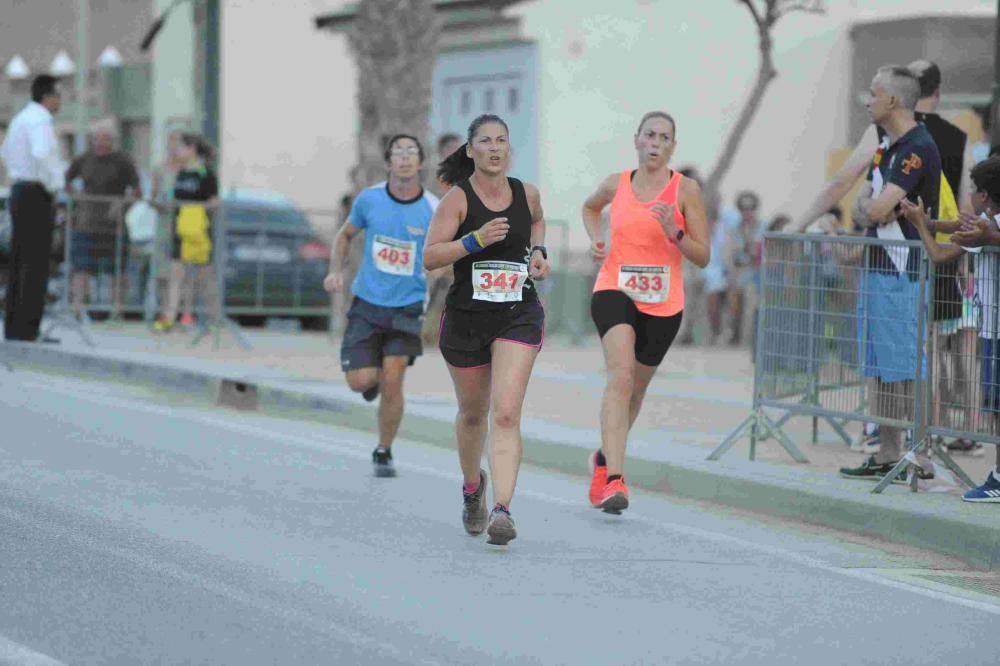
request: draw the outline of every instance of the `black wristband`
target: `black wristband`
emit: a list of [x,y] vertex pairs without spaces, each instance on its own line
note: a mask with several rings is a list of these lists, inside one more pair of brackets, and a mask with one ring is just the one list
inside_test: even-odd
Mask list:
[[535,251],[539,251],[543,255],[543,259],[547,260],[547,251],[545,245],[537,245],[531,248],[531,253],[532,255]]

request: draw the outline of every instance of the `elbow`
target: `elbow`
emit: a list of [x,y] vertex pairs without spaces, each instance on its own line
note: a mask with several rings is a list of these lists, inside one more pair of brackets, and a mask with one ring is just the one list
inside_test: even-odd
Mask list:
[[445,265],[442,264],[433,247],[425,247],[423,254],[423,266],[425,271],[433,271],[441,268]]

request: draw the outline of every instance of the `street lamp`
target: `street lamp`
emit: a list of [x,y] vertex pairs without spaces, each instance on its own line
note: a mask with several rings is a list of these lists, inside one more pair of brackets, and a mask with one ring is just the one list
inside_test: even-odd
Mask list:
[[25,60],[19,54],[15,54],[7,64],[4,71],[8,79],[13,80],[22,80],[27,78],[30,74],[30,69]]

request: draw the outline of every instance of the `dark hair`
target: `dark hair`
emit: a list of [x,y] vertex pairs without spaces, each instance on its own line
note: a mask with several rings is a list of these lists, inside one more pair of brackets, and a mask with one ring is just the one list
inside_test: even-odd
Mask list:
[[939,91],[942,80],[941,71],[937,64],[931,61],[925,60],[920,60],[912,62],[908,67],[912,73],[916,76],[920,87],[920,99],[931,97]]
[[421,142],[414,136],[403,133],[398,133],[389,138],[385,145],[384,154],[384,160],[387,164],[390,161],[392,149],[395,143],[401,139],[409,139],[415,142],[417,146],[420,161],[423,162],[425,157],[424,150]]
[[908,110],[913,111],[921,96],[921,85],[916,75],[909,68],[896,65],[886,65],[878,68],[878,75],[889,76],[889,91],[890,95],[898,97],[902,106]]
[[978,191],[985,192],[990,199],[995,204],[1000,204],[1000,156],[993,156],[976,164],[971,171],[971,180]]
[[686,165],[676,170],[684,176],[693,180],[701,186],[702,182],[700,175],[696,167],[690,165]]
[[483,114],[474,119],[468,128],[467,137],[467,142],[439,163],[437,174],[438,178],[446,184],[452,186],[470,177],[475,172],[475,164],[472,158],[467,155],[465,150],[483,124],[494,123],[502,125],[509,134],[509,128],[505,121],[497,115],[489,114]]
[[755,209],[759,209],[760,205],[760,198],[756,193],[749,191],[743,191],[738,194],[736,198],[736,204],[738,209],[744,208],[749,202]]
[[790,216],[786,214],[777,214],[770,222],[767,229],[769,231],[780,231],[790,224],[792,220]]
[[457,134],[449,132],[442,135],[438,138],[437,143],[437,150],[439,155],[448,143],[461,140],[461,137]]
[[641,130],[646,121],[652,118],[661,118],[670,122],[673,129],[674,137],[672,138],[676,139],[677,128],[675,119],[668,113],[661,111],[651,111],[644,114],[637,129],[636,133],[638,134]]
[[205,161],[214,161],[215,153],[214,149],[201,134],[190,132],[181,132],[179,139],[186,146],[195,148],[197,155]]
[[42,74],[34,78],[31,85],[31,97],[34,102],[39,103],[47,96],[57,92],[56,88],[59,82],[59,78],[46,74]]

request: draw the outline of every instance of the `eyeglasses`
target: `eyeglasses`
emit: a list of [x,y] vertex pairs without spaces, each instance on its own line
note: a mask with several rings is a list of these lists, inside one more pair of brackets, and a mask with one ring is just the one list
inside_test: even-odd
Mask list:
[[398,147],[391,149],[390,154],[395,157],[408,156],[418,156],[420,152],[419,148],[413,146],[409,147],[403,148]]

